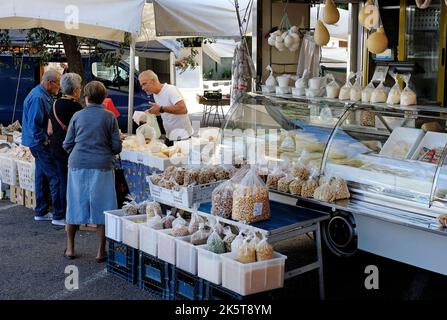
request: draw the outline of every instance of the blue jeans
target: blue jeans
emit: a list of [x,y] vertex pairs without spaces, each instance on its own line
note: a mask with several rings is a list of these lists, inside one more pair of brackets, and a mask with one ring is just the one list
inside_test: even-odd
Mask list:
[[55,161],[57,168],[57,174],[60,180],[60,193],[61,201],[64,213],[64,217],[65,216],[67,204],[66,197],[67,199],[67,187],[68,165],[68,155],[66,151],[60,146],[50,145],[50,149],[53,157]]
[[51,193],[54,212],[53,215],[53,220],[60,220],[65,218],[65,209],[63,206],[61,196],[61,184],[56,163],[51,153],[48,145],[41,144],[34,147],[30,147],[30,150],[35,159],[35,185],[36,201],[35,216],[42,216],[47,214],[49,209],[49,202],[47,197],[45,194],[45,185],[47,180],[50,186]]

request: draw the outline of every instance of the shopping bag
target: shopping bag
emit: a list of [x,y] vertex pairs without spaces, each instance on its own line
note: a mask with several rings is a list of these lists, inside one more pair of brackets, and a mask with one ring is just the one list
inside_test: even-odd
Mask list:
[[121,209],[123,205],[126,200],[126,196],[129,194],[129,190],[125,176],[124,169],[122,168],[121,159],[119,159],[120,167],[116,167],[115,170],[115,187],[117,199],[117,204],[119,209]]

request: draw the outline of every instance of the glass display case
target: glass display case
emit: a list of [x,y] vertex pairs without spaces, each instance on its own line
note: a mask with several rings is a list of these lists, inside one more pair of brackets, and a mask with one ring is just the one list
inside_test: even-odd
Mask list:
[[277,167],[285,169],[296,164],[304,164],[317,176],[341,177],[347,181],[354,197],[380,204],[396,203],[407,209],[414,206],[419,208],[418,213],[434,216],[444,211],[444,204],[447,200],[447,162],[446,157],[447,134],[445,128],[445,118],[447,111],[441,108],[417,106],[407,107],[394,107],[383,104],[365,104],[320,98],[310,99],[250,94],[232,109],[228,120],[221,132],[220,143],[220,155],[224,162],[230,162],[239,159],[265,167],[271,172]]

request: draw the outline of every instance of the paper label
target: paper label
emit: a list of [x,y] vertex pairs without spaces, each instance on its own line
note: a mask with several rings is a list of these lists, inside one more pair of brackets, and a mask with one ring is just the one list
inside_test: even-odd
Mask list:
[[381,82],[385,81],[386,78],[388,73],[389,67],[390,66],[376,66],[374,74],[372,78],[372,80],[378,81]]
[[254,216],[258,216],[262,215],[263,203],[255,203],[253,207],[253,214]]

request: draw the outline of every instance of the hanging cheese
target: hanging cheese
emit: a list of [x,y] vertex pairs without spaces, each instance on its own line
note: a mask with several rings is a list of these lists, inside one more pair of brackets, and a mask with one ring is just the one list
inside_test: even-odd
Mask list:
[[323,20],[326,24],[330,24],[330,25],[334,24],[338,22],[340,18],[340,14],[333,1],[334,0],[326,0],[326,3],[323,12]]
[[316,25],[314,37],[315,43],[320,46],[323,46],[328,44],[330,37],[329,33],[327,29],[321,20],[318,20]]
[[371,53],[378,54],[379,54],[385,51],[388,47],[388,39],[385,33],[385,31],[383,27],[381,27],[375,32],[371,34],[367,41],[367,45],[368,49]]
[[365,4],[361,9],[359,12],[359,16],[358,17],[360,25],[365,26],[365,20],[368,15],[366,13],[366,8],[370,5],[374,5],[373,0],[368,0]]
[[432,1],[433,0],[415,0],[416,4],[419,9],[425,9],[429,7]]

